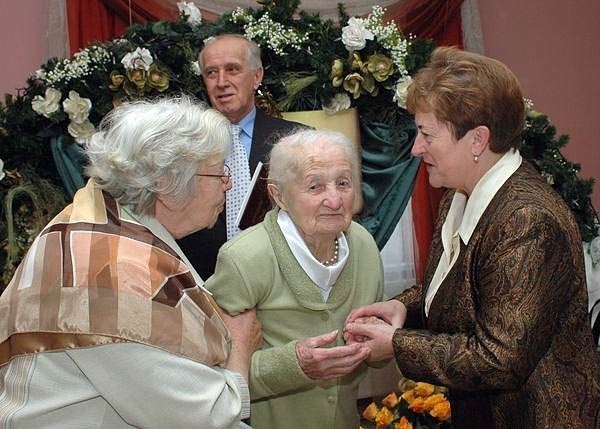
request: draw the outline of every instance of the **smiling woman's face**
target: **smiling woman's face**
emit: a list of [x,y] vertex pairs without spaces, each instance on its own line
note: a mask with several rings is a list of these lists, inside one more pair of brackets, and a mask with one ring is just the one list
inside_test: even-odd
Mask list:
[[299,163],[300,167],[297,177],[289,182],[276,201],[280,207],[288,213],[307,242],[332,239],[349,226],[352,219],[352,211],[355,197],[354,184],[352,180],[352,167],[344,149],[337,145],[332,145],[321,140],[303,149],[298,155],[302,159]]

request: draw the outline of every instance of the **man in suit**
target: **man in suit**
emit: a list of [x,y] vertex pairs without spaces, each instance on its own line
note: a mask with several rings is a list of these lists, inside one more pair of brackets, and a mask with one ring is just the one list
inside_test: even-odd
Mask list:
[[[279,135],[286,134],[300,124],[268,116],[265,112],[255,106],[255,93],[261,82],[264,74],[260,54],[260,48],[253,42],[240,35],[234,34],[224,34],[207,40],[199,56],[199,64],[205,86],[212,106],[226,116],[232,124],[239,126],[239,139],[245,149],[248,157],[250,175],[260,161],[264,161],[270,150],[271,145]],[[227,239],[226,211],[224,209],[213,228],[202,230],[182,239],[178,243],[192,264],[204,280],[213,274],[219,248]],[[233,187],[237,186],[234,179]]]

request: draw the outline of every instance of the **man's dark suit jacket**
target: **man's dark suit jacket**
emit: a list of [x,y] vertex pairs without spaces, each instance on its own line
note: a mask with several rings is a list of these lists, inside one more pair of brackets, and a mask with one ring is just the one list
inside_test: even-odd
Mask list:
[[[221,246],[226,240],[226,223],[224,209],[213,228],[201,230],[177,241],[179,245],[202,279],[205,280],[214,273],[218,251]],[[300,124],[269,116],[257,107],[252,140],[251,152],[249,158],[249,165],[251,174],[260,160],[264,162],[272,146],[279,137],[288,133],[295,128],[304,127]]]

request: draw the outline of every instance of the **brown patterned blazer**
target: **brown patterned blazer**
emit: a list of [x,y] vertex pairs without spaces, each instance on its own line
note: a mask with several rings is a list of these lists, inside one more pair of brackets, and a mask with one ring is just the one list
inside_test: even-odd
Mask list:
[[[408,315],[405,327],[396,331],[393,342],[397,363],[404,376],[449,387],[454,428],[600,428],[600,353],[595,351],[587,314],[587,297],[581,239],[575,221],[568,207],[531,166],[524,161],[520,168],[509,178],[494,197],[481,218],[468,244],[462,243],[459,258],[441,285],[431,304],[428,319],[423,312],[426,288],[418,285],[395,297],[407,305]],[[429,284],[443,250],[440,235],[454,192],[448,191],[441,203],[439,217],[427,262],[424,286]]]

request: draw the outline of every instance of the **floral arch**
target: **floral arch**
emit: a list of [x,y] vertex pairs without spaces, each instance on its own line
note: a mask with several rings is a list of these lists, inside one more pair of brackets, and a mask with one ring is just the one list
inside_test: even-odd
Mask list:
[[[130,99],[185,93],[207,100],[196,60],[205,39],[224,32],[243,33],[262,47],[265,76],[258,101],[261,107],[275,115],[281,112],[323,109],[331,113],[351,107],[358,109],[360,119],[365,208],[359,219],[373,234],[381,248],[390,235],[410,196],[419,161],[410,156],[410,145],[415,133],[412,118],[404,108],[403,97],[411,75],[426,62],[434,46],[434,42],[405,35],[394,23],[384,22],[384,10],[376,5],[365,18],[350,17],[339,5],[339,26],[329,19],[297,10],[299,1],[265,1],[259,9],[235,9],[213,22],[203,21],[199,11],[190,3],[179,3],[180,17],[176,20],[131,25],[124,37],[89,46],[65,60],[51,59],[29,78],[25,89],[16,96],[7,96],[0,112],[0,158],[3,162],[0,189],[4,203],[1,214],[7,221],[0,224],[2,272],[0,292],[40,227],[61,208],[83,182],[79,146],[85,143],[103,116],[115,105]],[[584,241],[590,241],[596,234],[596,216],[590,201],[592,181],[578,179],[579,166],[565,159],[559,150],[568,142],[568,136],[559,136],[546,116],[529,109],[522,152],[565,199],[576,215]]]

